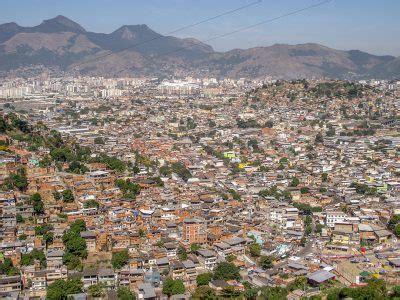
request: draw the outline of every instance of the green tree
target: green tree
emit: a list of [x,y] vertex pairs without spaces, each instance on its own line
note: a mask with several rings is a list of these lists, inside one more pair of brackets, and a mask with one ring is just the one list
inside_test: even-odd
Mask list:
[[237,257],[235,255],[231,254],[230,254],[226,256],[226,261],[231,263],[235,260],[236,260]]
[[2,116],[1,118],[0,116],[0,133],[4,133],[6,132],[8,128],[8,124],[7,123]]
[[195,243],[194,243],[190,245],[190,250],[192,253],[197,251],[202,248],[199,246],[201,245],[199,245]]
[[47,291],[46,299],[51,300],[67,300],[67,296],[70,294],[73,294],[82,292],[83,284],[80,278],[72,278],[74,279],[69,279],[65,280],[61,279],[57,280],[48,286]]
[[178,248],[178,249],[177,253],[180,260],[182,260],[182,261],[187,259],[187,253],[186,249],[182,246],[180,245]]
[[28,186],[28,180],[26,174],[26,170],[23,168],[19,168],[16,172],[12,174],[7,178],[6,179],[4,184],[8,189],[12,189],[15,188],[22,192],[26,191],[26,190]]
[[35,214],[38,215],[43,214],[44,212],[44,205],[43,201],[37,201],[39,202],[34,202],[33,205],[33,209]]
[[39,261],[41,266],[44,267],[46,266],[46,257],[43,251],[44,250],[39,250],[35,248],[29,253],[26,253],[22,254],[21,259],[21,263],[20,261],[21,266],[27,266],[32,265],[34,264],[34,260],[38,260]]
[[309,215],[307,215],[304,220],[304,224],[307,225],[313,224],[312,223],[312,217]]
[[328,137],[332,137],[335,136],[336,132],[334,128],[332,127],[328,129],[326,133],[326,134]]
[[81,269],[82,267],[80,258],[87,258],[87,247],[86,242],[80,235],[81,232],[86,230],[86,225],[84,221],[79,219],[71,223],[69,230],[68,229],[64,234],[62,238],[65,246],[65,251],[63,259],[64,264],[66,264],[69,269]]
[[118,286],[117,294],[118,300],[135,300],[136,298],[130,290],[126,287],[120,286],[119,288]]
[[122,172],[126,170],[127,164],[123,161],[115,157],[109,156],[105,154],[101,154],[93,161],[106,164],[109,169],[119,171],[117,172]]
[[400,215],[393,215],[390,219],[387,226],[389,230],[393,231],[396,225],[400,223]]
[[191,298],[195,300],[213,300],[217,298],[214,290],[208,286],[204,285],[197,287],[193,294]]
[[224,287],[221,292],[221,296],[224,298],[234,298],[236,299],[240,297],[241,293],[239,290],[238,290],[233,286],[226,286],[228,287]]
[[313,225],[309,224],[305,226],[305,235],[308,236],[312,233],[312,226]]
[[251,243],[253,244],[249,245],[249,251],[252,257],[259,257],[261,253],[261,246],[257,243]]
[[69,167],[65,170],[68,172],[78,174],[83,174],[89,171],[89,169],[83,164],[77,161],[72,161],[69,165]]
[[94,143],[97,144],[104,144],[105,143],[102,137],[97,137],[94,139]]
[[67,189],[62,192],[62,194],[63,202],[68,203],[74,202],[74,196],[71,190],[69,189]]
[[172,287],[172,295],[183,294],[185,293],[185,288],[184,284],[182,280],[174,280],[174,283]]
[[53,193],[53,197],[55,201],[60,201],[62,198],[62,194],[60,192],[56,191]]
[[25,221],[21,214],[17,213],[19,214],[16,214],[16,219],[17,223],[24,223]]
[[321,133],[318,133],[315,138],[315,143],[323,143],[324,141],[323,137]]
[[179,162],[178,162],[171,164],[171,168],[172,172],[176,174],[180,177],[185,181],[186,181],[193,176],[191,174],[190,172],[186,167],[185,165]]
[[296,277],[294,281],[292,282],[287,286],[288,290],[292,291],[297,289],[304,290],[307,283],[307,278],[303,276],[298,276],[300,277]]
[[105,294],[105,285],[102,283],[98,283],[93,285],[92,285],[88,287],[88,293],[93,297],[103,297]]
[[276,300],[280,300],[287,299],[287,296],[288,292],[286,288],[280,287],[264,287],[260,289],[261,295],[261,299]]
[[112,257],[111,262],[115,270],[116,269],[120,269],[128,263],[129,259],[129,254],[127,250],[126,249],[119,252],[114,252],[112,255]]
[[15,267],[14,266],[11,259],[7,257],[2,261],[4,262],[0,262],[0,275],[4,275],[11,276],[15,275],[19,273],[19,270]]
[[392,296],[395,297],[400,298],[400,285],[398,285],[394,287],[392,292]]
[[269,269],[273,267],[273,257],[271,256],[261,256],[259,262],[260,265],[264,270]]
[[139,231],[139,235],[141,238],[145,238],[147,233],[144,229],[140,228]]
[[394,229],[394,231],[393,231],[396,236],[399,237],[400,237],[400,224],[397,224]]
[[139,196],[140,190],[140,186],[137,184],[133,182],[132,183],[129,179],[127,180],[119,179],[115,181],[117,186],[123,193],[123,196],[124,198],[135,199],[138,194]]
[[339,288],[330,290],[327,296],[327,300],[333,300],[346,298],[359,299],[374,299],[380,300],[389,299],[386,284],[384,280],[374,278],[367,281],[367,285],[362,287],[354,288]]
[[90,200],[84,203],[84,208],[96,208],[98,209],[100,205],[99,204],[97,201],[93,200]]
[[302,193],[300,194],[305,194],[309,193],[309,188],[307,187],[302,187],[300,191]]
[[173,280],[173,279],[169,277],[165,279],[163,283],[163,293],[169,296],[180,294],[182,294],[185,292],[185,288],[182,280]]
[[240,280],[240,275],[239,270],[234,264],[226,262],[221,262],[215,268],[213,277],[214,279],[231,280],[235,279],[236,280]]
[[210,281],[211,281],[213,276],[212,273],[201,273],[203,274],[199,274],[196,278],[197,286],[208,285]]
[[42,197],[41,197],[40,193],[34,193],[34,194],[30,196],[30,201],[34,203],[35,202],[42,201]]
[[79,236],[75,236],[68,240],[69,241],[65,244],[66,252],[69,253],[70,253],[82,258],[86,258],[88,253],[87,252],[87,247],[85,239]]
[[156,246],[160,248],[164,247],[164,243],[165,244],[163,240],[161,238],[158,242],[157,240]]
[[87,230],[85,221],[81,219],[78,219],[71,223],[70,228],[70,232],[74,233],[75,234],[79,234],[83,231],[85,231]]
[[328,174],[327,173],[323,173],[322,176],[322,182],[327,182],[328,180]]
[[290,186],[294,187],[297,187],[299,185],[300,181],[297,177],[293,177],[291,182],[290,185]]
[[50,224],[43,224],[45,225],[40,225],[35,227],[35,235],[37,236],[41,236],[46,243],[47,246],[53,242],[54,235],[52,231],[53,230],[53,226]]
[[79,270],[83,269],[83,266],[80,258],[77,256],[71,253],[65,253],[63,257],[63,264],[65,264],[69,270]]

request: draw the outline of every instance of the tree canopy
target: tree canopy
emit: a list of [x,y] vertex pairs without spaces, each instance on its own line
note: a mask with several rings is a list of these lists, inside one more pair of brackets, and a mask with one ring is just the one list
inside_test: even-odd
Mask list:
[[163,290],[162,288],[163,293],[169,296],[180,294],[182,294],[185,292],[185,288],[184,284],[182,280],[173,280],[173,279],[169,277],[165,279],[163,283]]
[[129,259],[129,254],[127,250],[126,249],[119,252],[114,252],[112,255],[111,263],[115,269],[120,269],[128,263]]
[[231,280],[236,279],[234,280],[239,280],[241,277],[239,271],[239,270],[234,264],[226,262],[221,262],[215,268],[213,277],[214,279]]
[[72,278],[74,279],[69,279],[65,280],[61,279],[57,280],[51,284],[47,287],[47,292],[46,299],[51,300],[66,300],[68,295],[71,294],[82,292],[83,283],[82,282],[80,278]]
[[211,280],[212,280],[213,274],[211,273],[201,273],[203,274],[199,274],[196,278],[197,286],[208,285]]

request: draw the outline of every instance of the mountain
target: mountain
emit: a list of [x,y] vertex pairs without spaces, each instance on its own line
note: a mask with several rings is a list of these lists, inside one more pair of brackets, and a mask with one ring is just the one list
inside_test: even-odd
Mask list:
[[22,27],[15,23],[0,24],[0,70],[5,71],[33,65],[42,65],[67,71],[93,75],[116,76],[129,75],[138,76],[142,75],[159,76],[182,76],[186,75],[201,76],[230,77],[234,78],[245,77],[253,78],[271,76],[282,78],[366,78],[370,77],[389,78],[400,72],[400,59],[392,56],[378,56],[357,50],[343,51],[311,43],[295,45],[278,44],[267,47],[258,47],[247,49],[236,49],[225,52],[217,52],[210,46],[192,38],[178,38],[170,36],[164,36],[152,30],[146,25],[125,25],[109,34],[86,31],[81,25],[63,16],[59,16],[32,27]]

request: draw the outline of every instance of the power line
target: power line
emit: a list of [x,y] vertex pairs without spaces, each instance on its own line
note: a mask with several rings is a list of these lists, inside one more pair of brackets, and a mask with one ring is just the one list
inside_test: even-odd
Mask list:
[[[276,17],[265,20],[248,26],[245,26],[235,30],[200,41],[192,41],[191,45],[186,46],[170,51],[163,53],[150,57],[143,55],[141,56],[149,61],[151,61],[158,57],[170,54],[184,50],[195,45],[199,45],[205,43],[218,39],[240,32],[269,23],[271,23],[275,21],[289,16],[294,15],[307,10],[320,6],[325,5],[333,0],[326,0],[315,4],[308,6],[280,15]],[[124,71],[132,69],[132,66],[121,70],[114,74],[114,76],[123,72]]]
[[262,2],[262,0],[258,0],[239,7],[219,14],[191,24],[186,25],[169,32],[165,33],[165,35],[160,35],[156,37],[149,39],[139,43],[134,44],[118,50],[114,52],[107,53],[85,61],[76,63],[74,67],[75,68],[79,67],[78,66],[86,64],[109,56],[127,50],[146,44],[159,39],[167,38],[168,35],[172,34],[191,28],[210,21],[217,19],[224,16],[229,15]]

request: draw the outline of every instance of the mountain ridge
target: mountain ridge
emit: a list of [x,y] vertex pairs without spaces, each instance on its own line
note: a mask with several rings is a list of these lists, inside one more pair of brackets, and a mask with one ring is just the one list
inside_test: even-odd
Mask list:
[[309,77],[314,78],[335,78],[346,79],[369,78],[389,78],[400,72],[399,57],[387,55],[374,55],[358,50],[339,50],[315,43],[307,43],[294,45],[282,44],[244,49],[234,49],[224,52],[216,52],[211,46],[193,38],[180,38],[158,34],[145,24],[131,25],[124,25],[110,33],[99,33],[88,31],[76,22],[60,14],[54,18],[46,20],[33,27],[24,27],[12,22],[0,25],[0,70],[7,71],[33,65],[41,65],[92,75],[117,76],[121,75],[178,76],[192,75],[197,76],[209,75],[219,77],[244,77],[255,78],[269,76],[288,79]]

